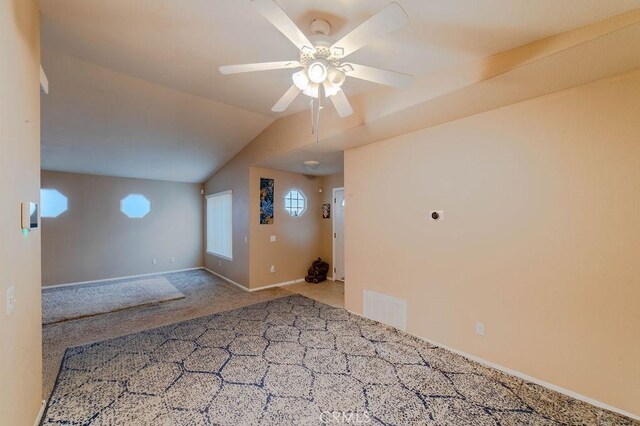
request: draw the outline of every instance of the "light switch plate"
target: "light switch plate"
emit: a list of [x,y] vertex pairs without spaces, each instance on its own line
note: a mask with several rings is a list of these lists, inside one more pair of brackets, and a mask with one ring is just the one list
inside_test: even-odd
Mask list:
[[270,238],[270,242],[276,242],[276,235],[271,235]]

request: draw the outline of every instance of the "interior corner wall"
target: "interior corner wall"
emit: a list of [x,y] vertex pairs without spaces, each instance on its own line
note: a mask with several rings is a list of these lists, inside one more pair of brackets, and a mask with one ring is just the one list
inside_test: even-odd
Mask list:
[[[249,185],[250,167],[266,160],[302,147],[316,143],[314,135],[310,131],[307,110],[276,120],[241,150],[234,157],[215,172],[205,183],[205,194],[211,194],[229,190],[233,191],[233,259],[229,260],[206,253],[204,261],[206,268],[247,288],[250,286],[250,255],[249,251],[250,239],[249,231],[250,219],[250,189]],[[362,119],[355,114],[347,119],[340,119],[335,112],[328,111],[324,119],[328,135],[337,134]]]
[[[226,163],[212,178],[205,183],[205,195],[231,190],[232,192],[232,259],[223,258],[210,253],[204,252],[204,264],[206,268],[248,289],[250,283],[249,274],[249,167],[243,151]],[[203,206],[205,221],[203,232],[206,246],[206,202]]]
[[[640,234],[640,156],[638,106],[640,95],[640,71],[440,125],[345,152],[346,220],[346,262],[350,279],[346,291],[346,308],[362,314],[364,288],[407,300],[409,332],[583,395],[640,416],[640,270],[638,238]],[[444,210],[443,220],[435,222],[428,219],[429,210]],[[482,338],[475,333],[475,321],[484,322],[486,333]]]
[[[203,267],[203,197],[200,184],[101,176],[82,174],[41,171],[41,188],[57,189],[68,198],[68,209],[57,218],[42,218],[42,286],[89,281]],[[150,201],[151,211],[142,218],[128,218],[120,209],[120,201],[130,194],[142,194]]]
[[[42,371],[40,273],[40,230],[36,229],[26,235],[21,232],[21,202],[39,202],[40,136],[40,44],[39,15],[35,1],[17,0],[5,0],[0,3],[0,120],[0,229],[0,337],[0,423],[8,425],[33,425],[41,406],[41,377]],[[16,303],[14,312],[8,316],[5,311],[7,290],[11,287],[15,288]]]
[[[321,226],[322,216],[321,207],[322,195],[319,191],[322,187],[322,178],[256,167],[250,167],[250,233],[251,237],[250,250],[250,285],[252,289],[301,279],[305,277],[312,261],[321,255]],[[260,178],[274,178],[274,224],[260,224]],[[306,209],[301,216],[293,217],[285,209],[285,195],[292,189],[297,189],[302,191],[307,201]],[[275,273],[270,273],[271,265],[275,266]],[[275,242],[270,241],[271,236],[277,237]]]
[[[331,209],[331,217],[328,219],[322,219],[320,229],[320,242],[321,250],[320,254],[321,258],[330,264],[330,276],[332,276],[333,266],[333,212]],[[344,177],[343,173],[339,173],[322,177],[322,185],[323,190],[321,204],[330,204],[333,210],[332,189],[335,188],[344,187]]]

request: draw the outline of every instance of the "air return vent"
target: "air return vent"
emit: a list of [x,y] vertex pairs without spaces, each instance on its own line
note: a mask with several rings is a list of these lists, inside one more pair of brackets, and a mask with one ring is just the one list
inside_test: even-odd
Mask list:
[[406,330],[406,319],[407,311],[406,300],[393,297],[380,293],[368,290],[364,290],[364,316],[371,319],[375,320],[394,327],[404,331]]

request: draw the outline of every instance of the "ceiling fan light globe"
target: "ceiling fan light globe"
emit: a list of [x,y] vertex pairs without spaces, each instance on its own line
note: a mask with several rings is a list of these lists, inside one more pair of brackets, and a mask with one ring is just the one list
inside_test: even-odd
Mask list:
[[330,83],[334,86],[340,87],[345,82],[346,78],[346,73],[336,68],[332,67],[328,70],[327,74],[327,78]]
[[325,64],[320,60],[316,60],[310,64],[307,70],[307,73],[310,80],[315,83],[322,83],[326,79],[327,75],[327,68]]
[[308,86],[310,82],[310,81],[305,70],[301,70],[293,74],[292,77],[293,82],[300,90],[304,91]]
[[308,87],[302,92],[306,95],[314,98],[318,98],[319,92],[319,85],[316,83],[312,83],[308,85]]

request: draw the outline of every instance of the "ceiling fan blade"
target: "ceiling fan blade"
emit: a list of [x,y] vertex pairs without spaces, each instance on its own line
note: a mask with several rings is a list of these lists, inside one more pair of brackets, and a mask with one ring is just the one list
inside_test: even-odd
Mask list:
[[272,112],[282,112],[286,110],[293,100],[297,97],[300,92],[300,89],[296,85],[292,85],[278,101],[272,108]]
[[253,4],[264,17],[269,21],[285,36],[302,51],[315,52],[315,49],[313,45],[297,26],[274,0],[253,0]]
[[340,57],[345,57],[369,43],[374,39],[380,37],[405,25],[408,21],[408,17],[406,13],[399,4],[395,3],[391,3],[379,12],[357,27],[341,39],[332,45],[331,50],[333,56]]
[[329,97],[337,111],[339,116],[342,118],[349,116],[353,114],[353,110],[343,90],[339,90],[337,93]]
[[413,76],[406,74],[367,66],[358,64],[347,63],[342,65],[342,68],[348,76],[389,86],[397,87],[399,88],[406,87],[412,80]]
[[223,74],[231,74],[261,71],[283,69],[289,69],[301,67],[301,64],[297,61],[281,61],[277,62],[272,62],[258,63],[235,65],[220,66],[219,71]]

